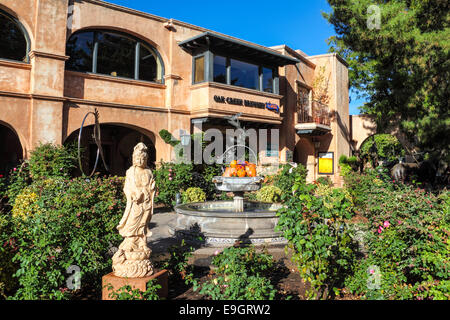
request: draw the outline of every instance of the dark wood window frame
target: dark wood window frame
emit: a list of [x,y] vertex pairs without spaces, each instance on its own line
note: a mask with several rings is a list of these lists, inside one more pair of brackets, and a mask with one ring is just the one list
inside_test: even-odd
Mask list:
[[[115,78],[130,79],[147,82],[164,84],[165,67],[161,56],[157,50],[153,46],[146,42],[138,38],[133,36],[126,33],[113,30],[103,29],[84,29],[73,34],[69,39],[73,36],[85,32],[94,32],[94,45],[92,55],[92,73],[97,74],[101,74],[97,72],[98,54],[98,45],[99,43],[97,38],[99,33],[108,33],[123,37],[128,38],[135,41],[135,50],[134,73],[134,78],[130,78],[118,76],[112,76]],[[142,45],[153,50],[157,57],[161,66],[161,79],[157,79],[157,81],[151,81],[147,80],[139,79],[139,75],[140,53],[140,48]],[[110,76],[106,74],[103,74],[102,75]]]

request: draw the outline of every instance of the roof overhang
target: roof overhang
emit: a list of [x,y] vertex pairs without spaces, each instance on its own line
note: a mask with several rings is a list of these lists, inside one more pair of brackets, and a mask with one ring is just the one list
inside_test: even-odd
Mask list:
[[201,34],[185,40],[179,43],[179,46],[188,52],[194,54],[202,50],[208,50],[232,57],[241,58],[252,61],[274,66],[278,66],[293,65],[300,62],[298,59],[284,55],[271,49],[249,43],[233,38],[209,32],[205,32]]
[[296,130],[298,135],[311,136],[318,136],[326,134],[330,132],[331,132],[331,127],[330,127],[326,125],[313,123],[304,123],[295,125]]

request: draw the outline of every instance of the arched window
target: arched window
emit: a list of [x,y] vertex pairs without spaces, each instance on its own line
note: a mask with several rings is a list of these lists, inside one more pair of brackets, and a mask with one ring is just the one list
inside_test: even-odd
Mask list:
[[18,61],[27,62],[29,61],[28,55],[29,51],[29,42],[27,34],[25,30],[18,20],[6,13],[0,10],[0,58]]
[[69,38],[67,45],[67,55],[71,57],[66,64],[66,69],[81,72],[89,72],[113,76],[154,82],[163,83],[164,67],[159,53],[150,45],[130,35],[124,34],[119,32],[106,30],[85,30],[76,33]]

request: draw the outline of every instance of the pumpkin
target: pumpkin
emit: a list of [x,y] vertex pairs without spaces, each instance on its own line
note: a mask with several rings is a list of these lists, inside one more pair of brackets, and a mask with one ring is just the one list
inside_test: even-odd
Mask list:
[[247,176],[252,177],[256,177],[256,166],[254,165],[250,165],[246,166],[246,172]]
[[234,174],[235,169],[233,168],[227,167],[225,170],[224,174],[223,172],[223,177],[232,177]]
[[230,164],[231,169],[232,168],[236,168],[237,166],[237,160],[233,160]]
[[238,169],[237,172],[237,176],[242,178],[243,177],[247,176],[246,175],[246,172],[244,168],[242,168],[242,167]]

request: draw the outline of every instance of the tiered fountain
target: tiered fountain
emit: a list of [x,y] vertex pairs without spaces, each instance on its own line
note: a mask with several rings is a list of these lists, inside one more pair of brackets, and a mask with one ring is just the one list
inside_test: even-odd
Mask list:
[[286,241],[279,232],[273,231],[279,220],[275,213],[282,205],[244,200],[244,193],[260,190],[263,177],[214,177],[212,181],[216,186],[218,191],[231,192],[235,195],[232,201],[216,201],[182,204],[175,207],[177,217],[169,225],[169,231],[172,235],[176,235],[186,239],[196,239],[200,233],[206,246],[220,247],[232,245],[237,241],[243,241],[257,245],[261,244],[274,245],[285,245]]

